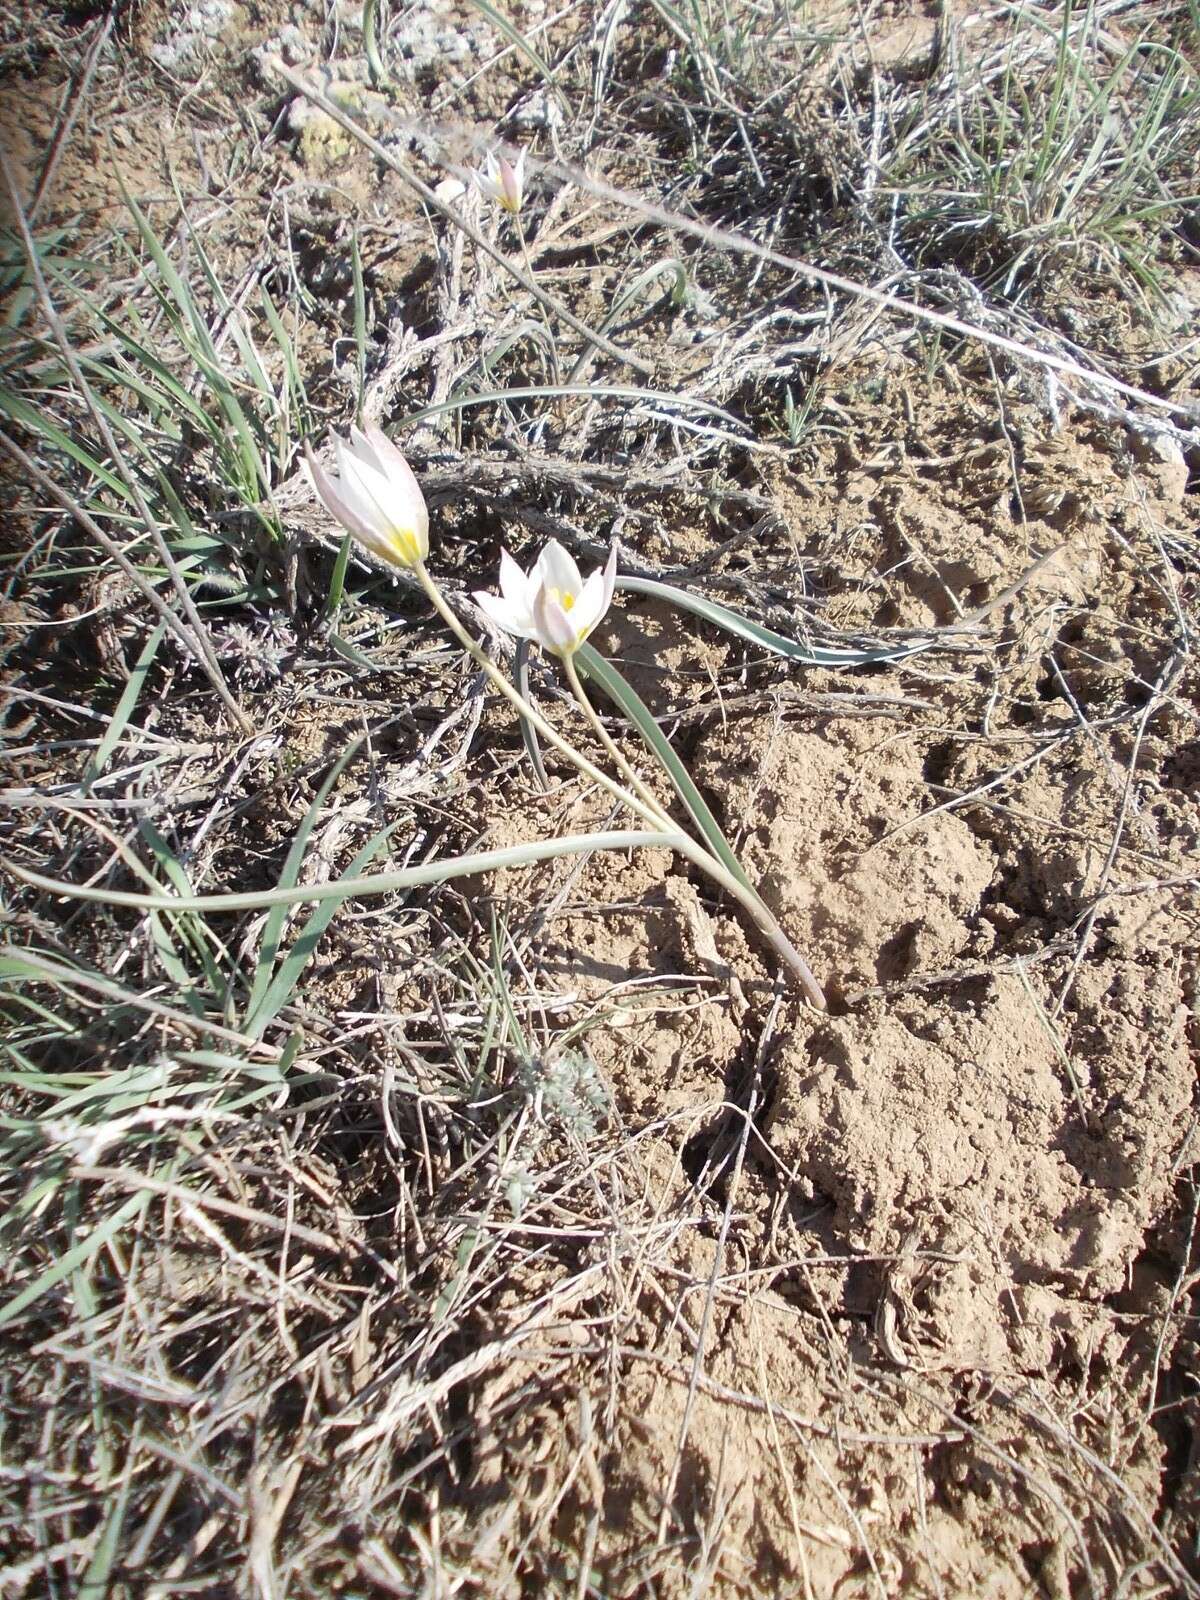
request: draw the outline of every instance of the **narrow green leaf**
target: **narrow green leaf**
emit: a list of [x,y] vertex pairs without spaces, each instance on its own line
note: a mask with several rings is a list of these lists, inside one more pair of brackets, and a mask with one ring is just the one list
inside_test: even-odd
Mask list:
[[0,388],[0,412],[34,432],[68,456],[128,503],[133,503],[131,492],[121,479],[114,474],[66,433],[44,412],[9,390]]
[[683,764],[672,748],[649,709],[620,673],[588,643],[579,646],[575,657],[576,665],[635,725],[651,752],[663,767],[712,852],[742,885],[756,894],[719,825]]
[[218,365],[218,357],[207,324],[196,303],[190,289],[180,275],[148,220],[125,185],[117,167],[116,175],[119,188],[144,246],[154,262],[166,291],[161,297],[166,303],[167,297],[174,305],[165,307],[173,313],[170,320],[178,333],[183,336],[183,320],[189,322],[202,355],[210,365]]
[[927,650],[935,642],[931,639],[924,639],[900,646],[880,646],[868,649],[840,649],[805,645],[781,635],[720,604],[672,585],[653,580],[629,576],[618,576],[616,587],[621,591],[664,600],[746,641],[774,653],[810,666],[837,668],[900,661]]
[[377,30],[378,0],[365,0],[362,23],[365,56],[367,61],[370,79],[373,87],[380,88],[386,86],[389,78],[379,51]]
[[[539,840],[524,844],[429,861],[415,867],[324,883],[227,894],[197,895],[186,899],[105,889],[53,879],[9,863],[10,875],[46,891],[69,899],[152,910],[225,913],[394,892],[502,870],[519,868],[569,855],[586,855],[607,850],[623,851],[642,848],[686,849],[692,842],[682,830],[660,831],[625,829]],[[20,971],[16,960],[0,957],[0,977],[7,970]],[[85,986],[107,993],[109,985],[91,976]],[[47,962],[38,963],[43,970],[51,965]]]
[[569,102],[559,86],[556,76],[551,67],[512,22],[486,0],[469,0],[527,60],[538,69],[565,107],[569,110]]
[[[187,236],[211,290],[218,312],[225,318],[225,324],[238,350],[251,383],[273,407],[275,403],[274,388],[260,360],[250,332],[243,322],[241,310],[229,298],[207,251],[200,233],[188,226]],[[171,179],[181,217],[187,219],[188,211],[173,171]],[[193,296],[189,296],[189,305],[193,311],[193,318],[203,321],[207,333],[207,323]]]
[[[270,494],[270,476],[250,421],[223,369],[206,320],[190,289],[174,266],[150,224],[118,175],[118,183],[143,243],[154,262],[168,293],[159,295],[176,332],[196,362],[235,434],[243,474],[242,493],[253,502]],[[236,316],[230,322],[231,331],[252,374],[256,369],[266,383],[253,350],[248,350]],[[203,248],[193,234],[200,262],[216,293],[228,305]]]
[[[177,930],[200,961],[209,991],[220,1000],[228,987],[228,982],[210,948],[210,942],[214,942],[233,966],[233,960],[202,919],[189,912],[170,918],[170,927]],[[179,896],[193,894],[193,886],[185,868],[150,818],[144,816],[138,823],[138,831],[149,847],[158,866]],[[181,970],[180,974],[171,973],[194,1014],[202,1018],[205,1014],[203,1000],[196,991],[193,977],[176,954]],[[150,913],[150,922],[157,949],[175,951],[174,943],[160,919],[161,913]]]
[[639,273],[615,301],[610,312],[601,324],[599,331],[607,333],[614,327],[627,308],[643,295],[645,291],[663,275],[670,275],[672,282],[670,293],[672,304],[678,307],[685,302],[688,286],[686,270],[682,262],[675,258],[664,258]]
[[[170,411],[169,401],[179,410],[186,411],[199,427],[209,430],[215,425],[202,406],[175,377],[147,343],[148,335],[139,340],[79,288],[67,284],[79,305],[84,306],[136,365],[132,373],[124,366],[110,368],[105,362],[81,354],[78,359],[83,367],[111,380],[137,387],[136,367],[141,367],[154,376],[166,392],[164,410]],[[135,308],[129,307],[129,317],[140,331],[144,327]]]
[[[122,1531],[125,1523],[134,1477],[130,1471],[122,1474],[115,1495],[110,1492],[106,1497],[107,1513],[102,1533],[75,1592],[77,1600],[106,1600],[111,1593],[111,1577],[116,1564]],[[140,1420],[135,1416],[130,1452],[134,1449],[141,1431]],[[106,1437],[98,1419],[93,1431],[96,1439]],[[81,1315],[82,1325],[87,1326],[86,1319]]]
[[260,288],[261,301],[272,335],[284,361],[285,387],[288,403],[286,407],[281,408],[278,419],[279,439],[277,453],[281,462],[289,458],[289,441],[294,437],[307,431],[308,421],[308,404],[304,376],[298,360],[294,343],[266,285],[262,284]]
[[[335,900],[325,900],[318,905],[287,953],[271,981],[266,987],[254,1011],[246,1016],[243,1029],[249,1038],[258,1040],[268,1025],[289,1000],[305,967],[315,952],[320,940],[342,902]],[[399,825],[399,821],[378,832],[355,856],[340,880],[350,881],[358,877]]]
[[174,1059],[182,1064],[204,1067],[223,1073],[231,1073],[240,1077],[247,1077],[278,1088],[284,1082],[285,1066],[284,1061],[252,1061],[220,1051],[197,1049],[176,1052]]
[[[351,643],[335,633],[330,633],[328,640],[331,649],[355,666],[373,671],[387,670],[383,663],[375,661]],[[348,543],[342,548],[348,548]]]
[[[507,928],[492,909],[490,935],[491,975],[514,1047],[522,1055],[528,1055],[529,1048],[513,1003],[503,959],[503,943],[508,939]],[[489,1015],[486,1042],[489,1046],[494,1023],[493,1017]]]
[[[345,534],[332,570],[329,592],[323,609],[324,615],[330,622],[336,620],[344,595],[345,580],[352,548],[353,540],[351,534]],[[360,655],[360,661],[365,663],[367,658]]]
[[147,640],[130,674],[129,680],[115,708],[108,727],[85,769],[81,780],[85,789],[104,771],[130,720],[166,630],[166,620],[160,621]]
[[0,1308],[0,1328],[12,1321],[47,1292],[73,1273],[78,1266],[94,1257],[105,1244],[131,1222],[148,1204],[151,1198],[150,1191],[142,1191],[130,1197],[113,1213],[70,1249],[60,1256],[32,1282]]

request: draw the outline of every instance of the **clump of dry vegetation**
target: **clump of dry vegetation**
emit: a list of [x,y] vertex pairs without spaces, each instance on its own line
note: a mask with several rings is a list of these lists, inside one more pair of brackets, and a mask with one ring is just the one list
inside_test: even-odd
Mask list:
[[[136,8],[0,6],[4,732],[0,1344],[0,1595],[962,1597],[1200,1595],[1197,1479],[1198,613],[1200,18],[1193,0],[1000,7],[622,0],[587,8],[151,0]],[[552,536],[589,567],[618,539],[625,582],[598,639],[660,721],[780,924],[828,985],[829,1013],[807,1009],[737,906],[667,852],[612,852],[419,885],[404,874],[464,854],[618,826],[610,800],[547,752],[540,783],[511,710],[433,617],[412,580],[365,565],[311,495],[302,450],[358,419],[401,443],[432,512],[436,575],[459,617],[505,659],[472,599],[505,546],[526,562]],[[527,150],[520,229],[469,182],[494,149]],[[531,662],[530,690],[549,719],[600,754],[554,674]],[[619,703],[597,697],[608,734],[634,763],[646,755]]]

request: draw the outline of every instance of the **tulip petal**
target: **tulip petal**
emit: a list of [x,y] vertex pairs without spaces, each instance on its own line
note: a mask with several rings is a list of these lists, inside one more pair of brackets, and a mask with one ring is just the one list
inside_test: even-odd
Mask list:
[[514,213],[519,211],[522,198],[520,177],[506,158],[501,157],[498,164],[500,177],[501,203],[510,211]]
[[488,618],[501,630],[517,637],[534,638],[536,634],[530,618],[519,609],[503,599],[485,591],[477,591],[472,595],[475,602]]
[[369,523],[378,535],[380,518],[379,510],[370,495],[366,493],[359,481],[357,459],[341,437],[334,435],[334,454],[337,467],[336,485],[343,501],[352,507],[360,519]]
[[383,560],[391,559],[387,547],[370,520],[362,515],[356,505],[343,491],[343,484],[326,472],[306,445],[306,462],[316,493],[327,511],[374,555]]
[[390,564],[411,567],[423,561],[428,553],[428,513],[420,487],[398,449],[373,425],[364,432],[353,426],[350,443],[336,434],[332,440],[338,471],[336,476],[323,469],[306,444],[307,467],[316,493],[329,512],[360,541],[371,554]]
[[385,471],[383,464],[378,458],[371,440],[366,433],[356,425],[352,424],[350,430],[351,449],[354,455],[365,460],[379,471]]
[[579,642],[576,630],[562,606],[555,600],[550,598],[545,587],[539,587],[533,606],[533,620],[538,641],[555,653],[561,655],[573,652]]
[[358,500],[364,512],[371,507],[381,536],[386,537],[397,534],[411,534],[419,543],[423,543],[420,510],[414,503],[406,484],[395,482],[361,457],[348,453],[345,462],[345,481],[348,491]]
[[603,574],[598,570],[591,574],[584,584],[570,613],[570,619],[580,639],[585,639],[599,621],[605,611]]
[[531,608],[529,579],[507,550],[502,549],[500,561],[499,582],[501,593],[506,600],[527,614]]
[[494,152],[488,151],[483,166],[475,172],[474,176],[481,191],[487,198],[498,204],[504,204],[503,192],[501,188],[499,166]]
[[578,566],[574,559],[557,540],[551,539],[538,559],[535,575],[541,587],[558,591],[577,597],[584,586]]
[[368,423],[362,436],[372,454],[374,462],[381,474],[403,491],[408,501],[411,518],[421,538],[427,540],[428,524],[428,512],[419,483],[404,455],[391,439],[377,425]]
[[341,480],[344,496],[359,508],[360,514],[372,522],[380,534],[384,533],[394,520],[390,513],[388,487],[376,469],[357,456],[347,452],[343,458]]
[[617,545],[615,540],[610,548],[610,552],[603,574],[603,605],[601,616],[607,610],[611,603],[615,589],[617,569]]

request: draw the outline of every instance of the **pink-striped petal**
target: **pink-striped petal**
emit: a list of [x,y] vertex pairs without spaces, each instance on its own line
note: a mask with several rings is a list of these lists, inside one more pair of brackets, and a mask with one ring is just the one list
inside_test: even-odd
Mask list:
[[566,612],[558,602],[550,598],[545,588],[540,587],[534,602],[532,619],[540,642],[555,653],[560,655],[569,653],[575,649],[578,643],[577,633]]

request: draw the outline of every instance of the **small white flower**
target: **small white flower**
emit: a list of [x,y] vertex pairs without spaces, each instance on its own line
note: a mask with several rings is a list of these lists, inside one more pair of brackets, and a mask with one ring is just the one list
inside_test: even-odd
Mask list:
[[411,567],[423,561],[429,553],[428,512],[418,482],[400,451],[376,426],[369,424],[364,431],[352,426],[350,444],[335,435],[334,446],[339,476],[327,473],[306,446],[306,461],[317,494],[330,514],[376,558],[392,565]]
[[593,572],[585,582],[573,557],[554,539],[544,549],[531,573],[524,573],[506,550],[502,552],[500,568],[500,597],[481,591],[473,595],[480,607],[497,626],[514,636],[533,640],[561,658],[573,654],[600,622],[611,602],[615,586],[617,551],[614,543],[604,569]]
[[505,157],[489,152],[483,168],[474,174],[481,192],[511,214],[516,215],[521,209],[524,193],[524,169],[526,151],[522,149],[514,166]]

